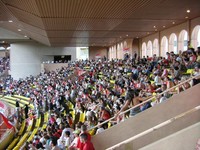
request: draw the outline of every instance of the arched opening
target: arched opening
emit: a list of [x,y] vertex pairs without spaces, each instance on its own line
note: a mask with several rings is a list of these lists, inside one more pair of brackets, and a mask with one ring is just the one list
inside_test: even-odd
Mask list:
[[117,49],[119,52],[120,48],[120,44],[117,44]]
[[115,44],[113,50],[114,48],[114,58],[117,58],[117,46]]
[[178,54],[178,49],[177,44],[178,46],[177,41],[177,37],[175,33],[173,33],[170,35],[169,42],[169,51],[171,52],[175,52],[173,53]]
[[124,43],[123,48],[123,58],[125,58],[125,55],[129,55],[130,51],[129,49],[126,41],[124,41],[123,45]]
[[146,53],[147,49],[146,44],[147,43],[143,42],[142,47],[142,57],[145,56],[146,58]]
[[109,49],[109,60],[111,60],[111,46]]
[[192,48],[193,46],[195,49],[200,46],[200,25],[196,25],[198,26],[195,26],[192,32],[191,41]]
[[151,41],[148,41],[147,45],[147,49],[146,54],[147,56],[152,57],[152,46],[153,48],[152,43]]
[[156,54],[156,56],[159,56],[159,44],[158,39],[155,39],[153,43],[153,49],[152,53],[153,55]]
[[182,50],[180,51],[186,51],[188,47],[188,32],[186,30],[182,30],[179,35],[178,49],[178,51]]
[[123,49],[123,43],[121,43],[120,46],[120,57],[118,58],[123,59],[123,54],[124,56],[123,52],[124,54]]
[[124,43],[123,48],[127,48],[127,42],[125,40]]
[[117,47],[117,58],[121,57],[120,56],[120,53],[121,49],[120,48],[120,44],[118,42]]
[[168,40],[166,36],[164,36],[161,40],[161,56],[164,57],[165,57],[167,52],[168,52]]
[[111,52],[111,59],[114,59],[114,47],[112,45]]

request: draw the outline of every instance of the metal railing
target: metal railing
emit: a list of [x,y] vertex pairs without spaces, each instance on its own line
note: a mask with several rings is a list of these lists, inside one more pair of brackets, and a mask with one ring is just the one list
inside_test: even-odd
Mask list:
[[[187,83],[196,78],[200,78],[200,75],[195,76],[191,77],[190,78],[180,83],[179,84],[172,87],[168,89],[167,89],[164,91],[154,96],[153,96],[150,98],[146,100],[141,103],[134,106],[120,113],[119,115],[123,115],[135,108],[139,107],[147,103],[148,102],[150,102],[158,96],[159,96],[168,92],[170,92],[177,88],[178,88],[186,83]],[[117,117],[115,116],[111,118],[93,127],[88,130],[89,131],[99,127],[100,126],[113,120]],[[177,90],[177,94],[179,94],[179,92],[181,91]],[[193,86],[192,84],[191,86]]]
[[195,112],[199,110],[200,110],[200,105],[198,106],[197,106],[183,113],[165,121],[164,122],[157,125],[153,127],[138,134],[132,137],[117,144],[113,146],[106,149],[107,150],[113,150],[124,144],[126,144],[134,140],[147,134],[156,130],[169,124],[185,116]]

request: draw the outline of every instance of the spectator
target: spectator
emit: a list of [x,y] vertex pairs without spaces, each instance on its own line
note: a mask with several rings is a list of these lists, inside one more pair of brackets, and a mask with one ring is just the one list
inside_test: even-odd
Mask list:
[[88,134],[84,133],[83,132],[80,136],[81,143],[83,143],[83,145],[84,145],[82,150],[95,150],[93,145],[89,139]]

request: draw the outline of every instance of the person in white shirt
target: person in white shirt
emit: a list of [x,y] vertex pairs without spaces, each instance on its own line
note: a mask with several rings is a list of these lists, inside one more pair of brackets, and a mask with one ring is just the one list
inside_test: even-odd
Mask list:
[[65,149],[69,147],[72,141],[72,140],[70,136],[70,132],[68,131],[66,131],[64,137],[63,138],[58,140],[58,145],[61,149]]
[[75,130],[73,133],[75,137],[70,146],[69,149],[72,148],[70,149],[77,147],[78,139],[79,138],[80,130]]
[[65,135],[65,132],[68,131],[70,132],[70,135],[71,139],[74,139],[73,131],[75,131],[73,129],[69,127],[69,126],[68,124],[62,132],[60,139],[63,139]]
[[156,75],[154,79],[154,81],[156,86],[160,86],[162,83],[161,82],[161,78],[159,74],[158,73],[154,74]]

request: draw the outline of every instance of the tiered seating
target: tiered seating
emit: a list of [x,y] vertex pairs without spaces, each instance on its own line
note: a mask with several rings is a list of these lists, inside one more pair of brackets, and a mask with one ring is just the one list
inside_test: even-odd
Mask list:
[[35,122],[34,124],[35,120],[35,119],[33,119],[31,125],[29,125],[27,129],[25,134],[22,136],[17,144],[14,148],[13,150],[19,150],[23,144],[27,141],[27,139],[30,135],[30,133],[34,127]]
[[20,138],[20,136],[19,136],[17,137],[16,137],[8,147],[7,150],[12,150],[15,145],[16,145]]
[[30,142],[32,139],[33,141],[33,139],[35,135],[38,131],[41,124],[41,114],[40,116],[37,120],[35,126],[35,128],[31,134],[27,141]]
[[[1,100],[6,102],[15,106],[16,102],[16,100],[13,100],[5,98],[1,98]],[[19,102],[20,106],[20,107],[24,107],[24,104],[20,103]]]
[[19,150],[21,146],[22,146],[27,139],[29,135],[29,132],[28,132],[24,134],[18,143],[14,148],[13,150]]
[[44,115],[44,119],[42,129],[43,131],[47,126],[48,122],[49,114],[47,111]]
[[35,135],[38,131],[39,128],[35,128],[31,134],[27,141],[30,142],[32,139],[33,141],[33,139]]
[[[5,99],[9,99],[9,100],[15,101],[15,104],[17,99],[19,99],[19,103],[24,104],[22,106],[26,104],[29,105],[29,106],[31,109],[34,109],[34,107],[33,104],[30,104],[30,99],[27,98],[24,98],[22,99],[20,98],[20,99],[18,97],[16,97],[16,95],[14,95],[12,98],[11,96],[4,96]],[[18,95],[17,96],[18,96]],[[21,96],[20,97],[21,97]],[[21,106],[20,107],[21,107]]]
[[13,95],[13,97],[24,100],[29,101],[30,101],[30,98],[28,98],[24,96],[17,95]]
[[24,132],[26,128],[26,121],[24,120],[21,125],[21,127],[18,133],[18,135],[12,142],[8,147],[7,150],[12,150],[13,148],[18,142],[20,138],[20,137]]
[[34,126],[34,123],[35,119],[33,119],[31,125],[28,126],[27,131],[28,132],[32,131]]
[[21,127],[18,133],[18,135],[22,135],[25,130],[26,126],[26,121],[24,120],[21,125]]
[[[26,121],[24,120],[21,125],[21,127],[18,133],[18,136],[15,138],[13,140],[7,148],[7,150],[19,150],[23,145],[26,141],[31,141],[36,133],[37,133],[41,126],[42,126],[42,129],[44,129],[46,128],[48,123],[49,114],[47,111],[44,115],[44,119],[42,122],[42,117],[40,116],[37,120],[33,119],[32,123],[28,127],[26,131]],[[0,98],[1,96],[1,100],[6,102],[13,107],[15,107],[16,103],[16,101],[18,98],[20,107],[24,107],[27,103],[31,109],[34,109],[34,105],[32,104],[30,104],[30,98],[25,98],[27,97],[17,95],[11,96],[4,96],[3,98],[1,94]],[[43,126],[41,125],[43,122]],[[36,120],[36,124],[35,122]]]

